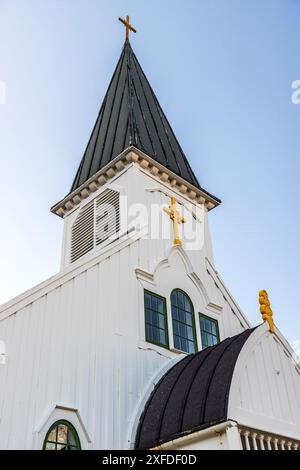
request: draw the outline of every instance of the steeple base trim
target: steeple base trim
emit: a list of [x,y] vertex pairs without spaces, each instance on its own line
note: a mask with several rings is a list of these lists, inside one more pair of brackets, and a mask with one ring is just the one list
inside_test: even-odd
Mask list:
[[192,201],[197,204],[204,204],[208,211],[219,205],[221,201],[204,190],[197,188],[156,161],[135,147],[131,146],[125,150],[117,157],[93,176],[77,189],[68,195],[51,208],[51,212],[61,217],[64,217],[93,192],[113,178],[118,174],[126,169],[130,164],[134,164],[140,167],[144,171],[157,178],[165,184],[171,185],[172,190],[176,190]]

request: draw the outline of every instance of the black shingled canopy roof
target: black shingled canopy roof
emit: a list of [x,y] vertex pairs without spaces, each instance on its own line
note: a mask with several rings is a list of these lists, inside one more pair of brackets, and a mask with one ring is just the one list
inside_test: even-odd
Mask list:
[[71,188],[71,192],[75,190],[127,148],[133,146],[139,149],[196,187],[202,190],[175,135],[131,47],[130,42],[126,40],[119,60],[103,102],[88,144]]
[[141,416],[137,432],[135,449],[148,449],[160,444],[225,421],[228,419],[227,412],[229,395],[232,377],[237,359],[246,341],[255,328],[245,331],[235,336],[227,338],[215,346],[207,348],[195,354],[188,355],[169,370],[155,386]]

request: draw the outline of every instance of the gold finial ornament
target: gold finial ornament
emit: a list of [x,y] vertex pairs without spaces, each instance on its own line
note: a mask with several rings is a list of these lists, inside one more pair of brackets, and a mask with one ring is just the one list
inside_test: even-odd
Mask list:
[[268,297],[268,293],[264,290],[260,290],[259,293],[260,312],[261,312],[263,320],[268,322],[269,326],[269,331],[274,334],[274,332],[275,327],[273,319],[273,314],[272,310],[270,306],[270,302]]
[[120,17],[119,16],[119,20],[126,28],[126,40],[129,40],[129,32],[131,31],[135,33],[137,32],[135,28],[130,24],[130,17],[128,16],[126,16],[126,20],[125,20]]
[[176,207],[176,200],[174,196],[172,196],[171,199],[171,204],[168,208],[164,207],[163,210],[169,215],[170,219],[173,223],[174,238],[173,245],[177,246],[181,246],[183,244],[182,243],[179,237],[179,224],[184,223],[186,222],[185,218],[181,216]]

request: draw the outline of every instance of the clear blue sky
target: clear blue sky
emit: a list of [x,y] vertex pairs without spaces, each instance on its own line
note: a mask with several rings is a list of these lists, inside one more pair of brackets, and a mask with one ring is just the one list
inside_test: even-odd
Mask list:
[[1,303],[29,288],[58,271],[62,233],[62,221],[49,212],[49,208],[67,193],[84,150],[102,100],[122,48],[124,31],[117,18],[129,14],[139,33],[132,39],[132,45],[203,187],[223,200],[223,204],[209,214],[217,268],[252,323],[261,322],[257,299],[258,290],[265,287],[269,292],[276,322],[290,342],[300,338],[299,302],[300,230],[298,199],[299,195],[300,107],[291,103],[291,83],[300,77],[300,0],[127,0],[0,0],[0,79],[6,82],[7,105],[0,105],[0,152],[1,164],[0,299]]

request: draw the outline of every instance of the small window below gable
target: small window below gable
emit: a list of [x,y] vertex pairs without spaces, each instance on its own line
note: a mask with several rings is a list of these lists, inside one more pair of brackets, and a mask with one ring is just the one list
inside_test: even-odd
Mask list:
[[151,292],[144,290],[145,316],[145,333],[146,341],[157,345],[165,348],[169,348],[168,335],[167,315],[166,306],[166,300],[165,298]]
[[69,421],[61,420],[54,423],[48,431],[43,446],[43,450],[80,450],[81,448],[79,437],[76,430],[73,425]]
[[205,315],[199,313],[200,325],[201,338],[202,344],[202,348],[204,349],[208,347],[213,346],[220,342],[219,332],[218,321]]
[[114,238],[120,229],[120,195],[118,191],[107,189],[103,193],[88,204],[80,211],[72,227],[71,236],[71,247],[70,260],[72,264],[81,257],[86,254],[109,238]]

